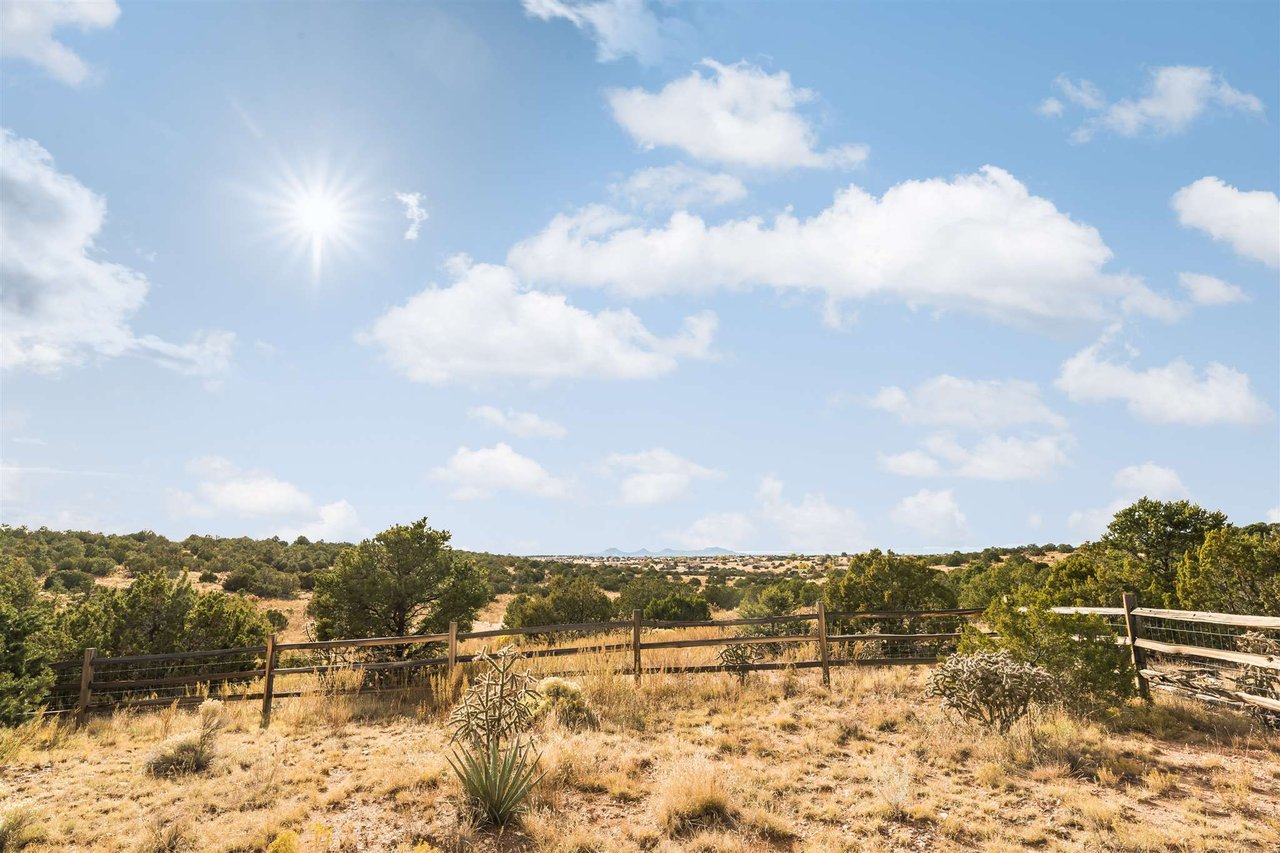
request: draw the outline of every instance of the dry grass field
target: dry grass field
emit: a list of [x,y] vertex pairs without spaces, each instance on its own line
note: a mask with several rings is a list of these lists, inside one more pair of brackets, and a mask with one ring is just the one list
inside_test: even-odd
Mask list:
[[648,676],[638,689],[629,677],[600,672],[579,678],[599,724],[576,732],[545,719],[536,731],[545,775],[521,824],[500,834],[472,827],[460,805],[460,789],[448,766],[447,695],[316,696],[279,701],[270,729],[259,729],[256,703],[228,703],[213,765],[202,774],[158,779],[144,768],[162,743],[197,726],[195,712],[177,709],[94,718],[81,732],[44,720],[0,736],[0,820],[30,841],[27,851],[257,851],[291,830],[299,843],[276,850],[334,851],[922,850],[1222,850],[1280,850],[1280,741],[1241,717],[1163,696],[1152,707],[1132,706],[1115,719],[1085,721],[1047,710],[1023,721],[1003,737],[948,719],[923,690],[925,669],[837,669],[827,690],[815,672],[774,672],[751,677],[743,686],[731,675]]

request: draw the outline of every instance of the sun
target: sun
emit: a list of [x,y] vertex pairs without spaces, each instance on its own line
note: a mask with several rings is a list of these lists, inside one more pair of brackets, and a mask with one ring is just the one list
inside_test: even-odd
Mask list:
[[270,217],[270,223],[266,234],[309,267],[313,285],[318,284],[328,263],[342,254],[359,250],[365,238],[364,225],[367,216],[359,182],[333,169],[318,165],[308,168],[280,168],[277,175],[252,193]]

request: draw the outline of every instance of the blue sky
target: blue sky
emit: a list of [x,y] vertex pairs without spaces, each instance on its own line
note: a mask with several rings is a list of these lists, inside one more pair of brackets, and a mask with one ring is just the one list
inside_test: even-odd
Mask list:
[[1280,8],[1273,3],[1085,4],[910,3],[714,4],[636,2],[60,4],[4,1],[0,25],[0,280],[4,346],[0,419],[4,522],[106,530],[352,539],[425,514],[466,547],[533,554],[664,546],[796,551],[939,550],[1093,538],[1116,508],[1139,496],[1193,499],[1243,522],[1280,519],[1280,74]]

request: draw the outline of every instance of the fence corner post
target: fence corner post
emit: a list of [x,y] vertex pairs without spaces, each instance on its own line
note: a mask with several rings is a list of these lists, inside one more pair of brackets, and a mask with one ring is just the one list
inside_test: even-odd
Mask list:
[[263,696],[260,726],[265,729],[269,726],[272,708],[276,654],[276,635],[273,633],[268,635],[266,642],[264,666]]
[[96,654],[96,648],[85,648],[83,655],[80,689],[76,713],[75,722],[77,728],[82,727],[86,721],[91,699],[91,692]]
[[639,608],[632,611],[632,636],[633,670],[635,683],[638,685],[641,680],[641,642],[642,612]]
[[830,687],[830,669],[827,625],[824,602],[820,599],[817,603],[817,625],[819,649],[823,683],[824,687]]
[[1131,658],[1135,673],[1135,680],[1140,696],[1145,700],[1150,700],[1150,691],[1148,683],[1143,671],[1146,667],[1145,650],[1137,644],[1141,637],[1141,618],[1133,613],[1137,605],[1137,595],[1132,592],[1123,592],[1122,599],[1128,643],[1131,651]]
[[458,625],[456,621],[449,622],[448,637],[448,674],[451,679],[456,669],[458,653]]

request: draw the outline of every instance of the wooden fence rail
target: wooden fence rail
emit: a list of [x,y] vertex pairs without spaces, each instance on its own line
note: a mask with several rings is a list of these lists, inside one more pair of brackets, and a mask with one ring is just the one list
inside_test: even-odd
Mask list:
[[[90,712],[120,706],[147,706],[200,701],[200,695],[157,696],[157,689],[195,688],[194,693],[205,694],[209,685],[260,681],[261,689],[245,693],[223,692],[223,699],[262,701],[262,725],[269,725],[274,699],[306,694],[291,683],[277,690],[279,679],[302,675],[329,676],[344,669],[380,674],[440,667],[447,673],[478,658],[478,654],[459,654],[461,642],[513,637],[551,641],[556,635],[630,634],[621,642],[591,642],[522,650],[528,659],[630,653],[629,666],[614,666],[614,671],[632,674],[638,682],[645,673],[738,673],[787,669],[820,669],[823,683],[829,685],[832,666],[932,665],[964,634],[960,629],[915,632],[902,626],[921,620],[949,618],[967,621],[982,614],[980,610],[826,612],[820,601],[814,612],[773,616],[694,621],[646,620],[638,610],[627,620],[460,632],[452,622],[447,633],[284,643],[271,636],[265,645],[229,649],[108,657],[86,649],[82,660],[57,663],[54,671],[71,678],[79,667],[79,690],[74,709],[55,709],[52,713],[74,711],[77,722],[82,724]],[[1120,607],[1053,608],[1058,612],[1091,614],[1116,619],[1117,642],[1130,647],[1139,688],[1146,696],[1149,681],[1165,679],[1168,673],[1152,667],[1147,653],[1271,672],[1280,671],[1280,655],[1175,642],[1143,635],[1146,623],[1225,625],[1227,630],[1280,631],[1280,618],[1137,607],[1136,597],[1126,593]],[[814,644],[817,658],[760,661],[738,665],[715,664],[645,665],[644,652],[764,644],[775,646]],[[644,632],[693,628],[743,628],[747,631],[712,637],[676,638],[646,637]],[[336,660],[333,653],[399,646],[399,658],[360,661]],[[1280,695],[1262,697],[1235,689],[1230,693],[1240,703],[1280,710]],[[382,681],[329,692],[366,692],[404,688]],[[161,674],[132,678],[126,670],[129,666],[158,668]],[[412,648],[435,644],[441,651],[429,657],[411,657]],[[221,666],[230,671],[178,672],[181,668]],[[297,656],[304,652],[325,653],[318,663]],[[779,635],[768,635],[770,626],[783,626]],[[805,623],[815,623],[810,632],[800,633]]]

